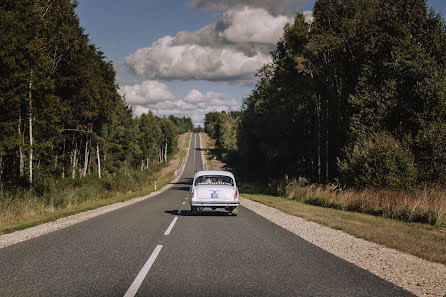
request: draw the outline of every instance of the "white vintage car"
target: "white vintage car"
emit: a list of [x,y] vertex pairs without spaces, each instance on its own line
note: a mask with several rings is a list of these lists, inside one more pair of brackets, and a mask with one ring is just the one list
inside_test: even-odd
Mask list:
[[218,208],[223,208],[233,215],[237,215],[239,203],[239,194],[233,174],[227,171],[211,171],[209,170],[205,171],[196,171],[190,193],[191,214],[195,214],[206,207],[214,210]]

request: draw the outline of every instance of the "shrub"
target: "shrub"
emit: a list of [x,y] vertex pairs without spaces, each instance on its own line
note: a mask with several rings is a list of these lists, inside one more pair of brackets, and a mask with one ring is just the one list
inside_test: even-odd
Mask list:
[[415,139],[414,148],[416,158],[416,162],[419,169],[420,176],[419,177],[422,182],[431,182],[435,183],[446,184],[446,123],[442,123],[432,122],[424,129],[420,130]]
[[46,194],[55,190],[56,187],[55,182],[55,178],[51,175],[43,173],[38,173],[40,174],[36,174],[36,175],[33,182],[32,190],[34,195],[38,197],[42,197]]
[[359,188],[373,187],[374,188],[385,188],[395,190],[404,190],[411,189],[415,186],[417,174],[414,164],[414,159],[410,152],[402,148],[400,144],[390,135],[383,133],[379,133],[371,136],[354,144],[353,149],[346,154],[346,159],[339,163],[341,181],[347,185]]

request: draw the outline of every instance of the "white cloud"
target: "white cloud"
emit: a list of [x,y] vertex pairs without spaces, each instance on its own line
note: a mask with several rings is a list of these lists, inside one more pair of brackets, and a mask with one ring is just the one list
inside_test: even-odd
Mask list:
[[307,11],[303,11],[302,13],[304,16],[306,22],[311,23],[314,21],[313,11],[311,10],[305,10]]
[[216,23],[205,26],[194,32],[181,31],[175,37],[165,36],[157,40],[149,47],[139,49],[125,58],[125,64],[130,72],[138,76],[151,79],[177,80],[197,80],[226,81],[237,84],[253,83],[255,73],[266,63],[271,62],[270,52],[282,35],[284,26],[287,22],[291,22],[291,18],[283,15],[273,16],[264,9],[245,6],[229,9],[223,13],[220,20]]
[[148,113],[150,109],[144,106],[140,105],[132,105],[133,111],[134,116],[139,116],[145,113]]
[[121,95],[125,95],[125,99],[128,104],[137,104],[141,105],[155,103],[172,99],[174,96],[170,91],[167,85],[160,83],[157,81],[145,81],[141,84],[127,85],[122,86],[119,91]]
[[285,16],[273,16],[263,9],[257,8],[251,8],[246,6],[241,9],[231,9],[224,13],[222,22],[229,26],[218,35],[230,42],[237,43],[253,43],[276,44],[283,32],[283,28],[285,24],[291,22],[291,19]]
[[195,7],[200,9],[220,11],[226,10],[231,8],[243,6],[247,6],[255,8],[262,8],[274,15],[290,13],[290,14],[294,14],[299,7],[308,2],[308,0],[245,0],[193,0],[189,2],[189,6]]
[[126,63],[132,72],[138,76],[152,79],[181,80],[211,80],[215,81],[234,80],[241,80],[250,79],[262,65],[270,61],[270,57],[261,53],[252,56],[248,56],[242,52],[229,47],[220,48],[204,47],[196,44],[172,45],[173,38],[168,35],[155,42],[152,47],[140,49],[125,59]]
[[[232,111],[240,109],[240,105],[235,98],[230,95],[220,92],[211,91],[203,93],[196,89],[192,89],[185,94],[172,95],[167,85],[154,81],[145,81],[140,84],[122,86],[120,90],[121,95],[125,95],[126,98],[134,98],[131,100],[126,100],[133,108],[133,112],[134,116],[138,116],[151,110],[158,116],[164,116],[173,115],[179,117],[191,117],[194,125],[203,125],[204,115],[209,112],[216,111]],[[162,94],[166,95],[162,100],[160,96],[155,96],[157,100],[153,100],[154,94]]]

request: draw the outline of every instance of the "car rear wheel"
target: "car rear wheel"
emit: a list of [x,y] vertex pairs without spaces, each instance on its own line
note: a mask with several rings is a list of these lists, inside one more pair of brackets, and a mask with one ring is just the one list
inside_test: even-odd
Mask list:
[[197,213],[197,207],[193,206],[191,206],[191,214],[194,215]]

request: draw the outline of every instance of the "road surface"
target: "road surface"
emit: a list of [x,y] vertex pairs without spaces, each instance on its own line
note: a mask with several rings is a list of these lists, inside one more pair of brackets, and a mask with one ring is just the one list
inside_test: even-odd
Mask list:
[[209,211],[197,216],[191,216],[187,195],[194,171],[203,168],[200,152],[200,139],[197,134],[193,134],[189,156],[179,182],[167,191],[148,199],[51,233],[1,249],[0,254],[0,296],[263,296],[412,296],[410,293],[313,245],[241,206],[238,217],[230,216],[224,211]]

